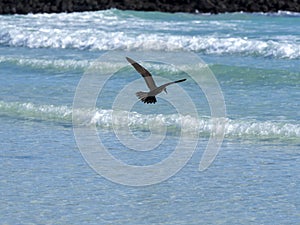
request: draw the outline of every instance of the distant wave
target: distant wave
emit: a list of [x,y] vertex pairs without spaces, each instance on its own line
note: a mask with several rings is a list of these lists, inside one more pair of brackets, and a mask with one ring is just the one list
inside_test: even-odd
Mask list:
[[268,12],[262,13],[264,12],[260,13],[253,13],[256,14],[270,15],[273,16],[280,16],[295,17],[300,17],[300,13],[299,12],[285,11],[279,11],[277,12]]
[[146,50],[169,51],[179,51],[177,50],[200,52],[207,54],[217,54],[221,55],[226,54],[254,55],[256,56],[292,59],[300,59],[300,44],[292,41],[268,40],[262,40],[250,38],[234,37],[196,36],[149,34],[140,34],[136,36],[129,35],[123,32],[87,31],[56,30],[46,29],[34,31],[24,30],[10,30],[9,28],[0,31],[0,45],[5,46],[36,48],[66,48],[96,50],[102,51],[119,49],[120,50]]
[[[78,119],[87,126],[94,125],[98,126],[101,129],[121,129],[128,126],[133,130],[142,131],[148,131],[150,125],[153,130],[160,131],[162,126],[166,126],[169,134],[174,135],[180,135],[182,122],[189,128],[184,131],[193,135],[198,134],[201,136],[207,137],[211,132],[215,122],[215,120],[208,117],[201,117],[197,120],[190,116],[186,115],[170,114],[166,115],[162,114],[151,114],[147,115],[134,112],[117,112],[110,109],[98,109],[96,110],[82,110],[78,115],[80,115]],[[225,128],[225,136],[228,138],[244,138],[265,139],[300,139],[300,126],[297,122],[275,121],[261,121],[245,119],[236,120],[226,119]],[[0,116],[8,116],[25,119],[40,121],[51,121],[71,123],[72,121],[72,107],[68,106],[40,105],[31,103],[9,102],[0,101]],[[114,113],[118,114],[118,120],[114,119]]]
[[[132,68],[125,62],[120,64],[112,63],[93,63],[97,60],[59,59],[46,59],[32,58],[21,56],[8,57],[4,56],[0,56],[0,63],[17,65],[23,67],[29,67],[35,69],[39,69],[55,71],[76,71],[85,72],[91,65],[94,68],[101,67],[101,70],[114,71],[120,68],[128,66],[128,69]],[[281,71],[286,76],[274,76],[273,74],[279,72],[268,69],[262,69],[239,66],[232,66],[217,64],[209,64],[209,68],[218,74],[230,71],[230,78],[226,80],[227,83],[231,82],[233,84],[242,80],[244,84],[252,84],[261,82],[263,76],[264,84],[272,85],[283,84],[291,85],[295,86],[300,84],[300,74],[296,72]],[[142,62],[144,66],[152,71],[155,71],[155,74],[177,76],[180,71],[173,66],[162,64],[155,64],[146,62]],[[246,71],[247,71],[248,76],[239,76]],[[223,76],[217,77],[221,83],[224,75]],[[192,70],[190,64],[187,69]]]
[[[124,62],[117,63],[115,62],[103,62],[97,61],[97,58],[92,60],[84,59],[80,60],[76,59],[65,59],[33,58],[21,56],[0,56],[0,63],[6,64],[10,64],[23,67],[29,67],[35,69],[53,70],[57,71],[66,70],[82,70],[80,71],[86,70],[92,66],[92,68],[96,69],[101,66],[101,71],[106,70],[112,71],[117,70],[120,68],[128,66],[128,68],[131,68],[128,63],[124,57]],[[147,62],[143,62],[143,65],[148,68],[155,70],[157,73],[162,74],[167,73],[169,76],[170,74],[174,75],[178,74],[178,70],[176,67],[165,64],[156,64]],[[186,69],[191,69],[190,66]]]
[[39,59],[35,58],[15,57],[10,57],[0,56],[0,63],[10,63],[15,65],[34,68],[39,69],[45,69],[66,70],[81,70],[85,69],[90,65],[90,61],[86,60],[60,59]]
[[[0,46],[8,46],[34,48],[47,48],[93,50],[105,51],[118,49],[125,50],[192,51],[207,54],[215,54],[222,55],[231,54],[248,56],[249,55],[287,59],[300,59],[300,48],[299,37],[296,33],[287,36],[283,33],[262,33],[258,30],[256,35],[249,34],[249,30],[245,24],[246,20],[241,17],[243,13],[224,14],[221,18],[217,17],[208,19],[209,15],[198,17],[188,14],[164,14],[155,12],[148,14],[137,12],[125,12],[117,10],[108,10],[106,11],[96,12],[48,14],[41,14],[17,16],[1,16],[0,25]],[[286,12],[264,14],[264,15],[279,16],[298,16],[298,13]],[[238,29],[238,35],[227,36],[231,33],[235,34]],[[257,29],[257,24],[254,25]]]

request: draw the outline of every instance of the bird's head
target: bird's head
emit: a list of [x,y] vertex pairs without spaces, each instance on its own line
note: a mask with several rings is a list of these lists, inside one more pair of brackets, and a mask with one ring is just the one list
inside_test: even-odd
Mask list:
[[164,92],[167,94],[168,93],[166,88],[164,88]]

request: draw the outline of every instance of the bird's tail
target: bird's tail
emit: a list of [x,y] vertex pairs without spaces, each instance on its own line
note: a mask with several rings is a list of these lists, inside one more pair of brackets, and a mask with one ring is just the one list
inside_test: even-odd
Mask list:
[[174,81],[174,83],[179,83],[185,81],[186,81],[186,79],[182,79],[180,80]]
[[136,96],[140,99],[142,100],[148,97],[148,96],[147,92],[144,92],[140,91],[136,93]]
[[157,100],[156,100],[155,96],[148,96],[148,94],[149,93],[145,92],[139,91],[141,92],[137,92],[136,95],[141,101],[148,104],[150,103],[150,104],[154,103],[155,104]]

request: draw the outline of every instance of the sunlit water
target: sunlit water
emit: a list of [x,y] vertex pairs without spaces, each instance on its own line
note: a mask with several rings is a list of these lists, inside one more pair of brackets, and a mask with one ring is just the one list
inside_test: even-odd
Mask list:
[[[109,11],[63,14],[51,14],[0,16],[0,159],[2,165],[0,175],[0,224],[298,224],[300,220],[300,172],[300,115],[299,110],[300,88],[300,15],[284,12],[273,14],[249,14],[241,13],[216,15],[149,13],[128,11],[108,10]],[[199,142],[194,155],[184,168],[169,179],[159,184],[136,188],[110,182],[91,169],[78,150],[73,134],[72,121],[72,106],[75,90],[83,74],[93,61],[106,52],[114,49],[125,50],[152,50],[164,52],[183,51],[194,52],[207,63],[219,82],[225,99],[227,113],[224,142],[213,164],[203,172],[198,172],[199,162],[208,140],[211,124],[210,111],[204,95],[199,95],[194,83],[189,80],[180,84],[195,101],[199,116]],[[158,97],[158,104],[151,106],[138,102],[126,118],[130,120],[130,127],[136,135],[142,138],[149,135],[149,126],[158,131],[162,123],[167,125],[166,139],[161,146],[149,152],[134,152],[123,147],[114,134],[113,129],[121,129],[124,124],[113,122],[111,103],[120,88],[140,76],[128,65],[107,83],[105,95],[98,104],[90,125],[96,125],[101,138],[114,156],[130,164],[145,165],[156,163],[170,155],[179,138],[181,121],[191,124],[191,136],[194,131],[193,118],[187,116],[182,118],[168,102]],[[175,80],[183,75],[165,69],[163,65],[157,65],[151,69],[163,77]]]

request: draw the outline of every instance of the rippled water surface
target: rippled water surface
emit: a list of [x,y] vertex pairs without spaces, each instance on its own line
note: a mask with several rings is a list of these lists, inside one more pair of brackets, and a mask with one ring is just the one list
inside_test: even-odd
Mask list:
[[[143,12],[108,10],[96,12],[0,16],[0,160],[2,167],[0,174],[0,221],[4,224],[298,224],[300,220],[300,181],[300,115],[299,110],[300,88],[300,17],[298,13],[255,14],[239,13],[214,15]],[[161,54],[173,52],[193,52],[207,64],[219,82],[226,103],[225,139],[215,160],[207,170],[199,172],[199,161],[208,141],[214,122],[205,96],[191,79],[179,84],[195,102],[199,117],[195,118],[189,115],[179,115],[171,104],[161,97],[156,105],[145,105],[138,101],[130,111],[118,112],[119,120],[113,120],[112,102],[122,87],[140,77],[124,59],[125,67],[112,76],[106,85],[95,110],[82,109],[82,119],[87,121],[87,126],[95,126],[104,143],[116,158],[133,165],[148,165],[159,162],[170,155],[178,142],[183,124],[187,125],[185,132],[191,136],[199,135],[199,141],[193,156],[179,172],[162,183],[139,188],[120,185],[107,180],[94,171],[83,158],[75,142],[72,121],[72,106],[76,88],[83,75],[96,59],[105,53],[116,49],[127,51],[155,51]],[[164,125],[167,130],[163,144],[148,152],[132,151],[120,143],[114,132],[116,128],[125,134],[127,125],[138,138],[148,138],[149,128],[158,133]],[[187,76],[165,65],[140,62],[158,77],[173,80]],[[168,96],[176,96],[175,88],[170,85]],[[104,65],[108,70],[117,66],[112,63]]]

